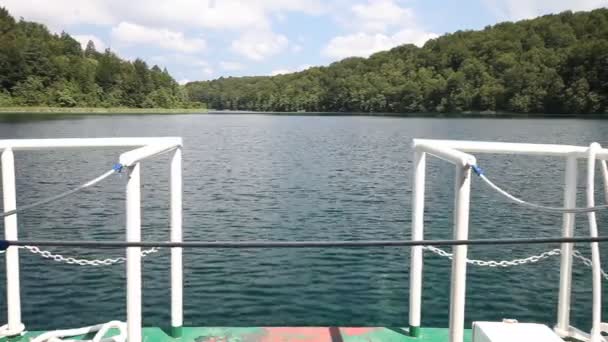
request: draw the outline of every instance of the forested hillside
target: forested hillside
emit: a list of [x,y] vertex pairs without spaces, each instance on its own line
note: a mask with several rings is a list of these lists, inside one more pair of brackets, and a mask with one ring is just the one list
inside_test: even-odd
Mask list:
[[210,108],[238,110],[285,111],[390,112],[400,113],[425,112],[502,111],[524,113],[608,113],[608,9],[599,9],[589,12],[567,12],[514,23],[506,22],[478,31],[460,31],[428,41],[422,48],[411,45],[405,45],[364,58],[349,58],[325,67],[316,67],[297,73],[267,77],[221,78],[217,80],[191,83],[187,85],[190,98],[207,103]]
[[53,34],[43,25],[26,21],[16,21],[6,9],[0,7],[0,106],[122,107],[140,107],[145,108],[158,107],[169,108],[182,107],[189,104],[184,92],[166,70],[161,70],[157,65],[151,68],[143,61],[138,59],[133,62],[123,60],[109,50],[98,52],[91,41],[83,52],[80,44],[67,33]]

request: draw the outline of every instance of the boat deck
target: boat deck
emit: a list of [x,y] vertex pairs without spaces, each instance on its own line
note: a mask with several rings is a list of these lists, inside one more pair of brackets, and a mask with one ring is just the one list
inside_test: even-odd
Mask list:
[[[143,328],[144,342],[178,341],[209,342],[381,342],[447,342],[449,330],[444,328],[422,328],[420,338],[413,338],[408,336],[407,329],[398,328],[372,327],[358,328],[352,327],[229,327],[183,327],[183,336],[179,339],[174,339],[163,330],[159,328]],[[39,331],[37,332],[28,332],[22,336],[4,339],[0,338],[0,342],[28,342],[31,338],[44,333]],[[465,330],[465,342],[469,342],[471,338],[471,330]],[[74,339],[89,339],[93,336],[82,336]]]

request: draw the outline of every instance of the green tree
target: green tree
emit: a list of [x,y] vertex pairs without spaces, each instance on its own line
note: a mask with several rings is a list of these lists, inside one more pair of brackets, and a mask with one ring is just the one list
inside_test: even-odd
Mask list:
[[26,105],[43,105],[47,104],[48,98],[46,93],[44,83],[42,78],[37,76],[30,76],[25,80],[20,82],[15,86],[13,90],[13,94],[15,97],[15,102],[19,104]]
[[95,58],[99,57],[99,54],[96,49],[94,42],[91,40],[89,40],[87,44],[84,52],[84,56],[90,58]]
[[423,47],[405,45],[374,54],[368,58],[347,58],[324,67],[311,68],[302,72],[268,77],[231,77],[186,84],[189,101],[203,102],[216,109],[260,110],[277,111],[301,110],[381,112],[403,112],[433,111],[446,113],[469,111],[509,111],[527,113],[608,113],[608,9],[598,9],[590,12],[566,12],[513,23],[502,23],[477,31],[460,31],[428,41]]
[[150,69],[143,60],[138,59],[133,62],[122,60],[110,50],[100,53],[96,51],[94,43],[89,41],[84,51],[76,40],[67,33],[53,34],[42,24],[21,20],[17,22],[5,8],[0,7],[0,86],[1,102],[5,105],[48,105],[69,107],[76,106],[122,106],[141,107],[151,93],[157,91],[151,96],[164,106],[188,106],[188,98],[167,71],[158,67]]

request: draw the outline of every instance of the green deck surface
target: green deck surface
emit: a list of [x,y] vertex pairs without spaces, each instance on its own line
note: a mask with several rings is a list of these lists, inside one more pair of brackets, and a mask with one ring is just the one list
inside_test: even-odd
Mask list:
[[[217,342],[341,342],[374,342],[378,341],[389,342],[448,342],[448,329],[440,328],[422,328],[420,338],[413,338],[408,336],[407,329],[395,328],[344,328],[322,327],[253,327],[249,328],[243,327],[238,328],[230,327],[183,327],[183,337],[177,339],[173,338],[160,328],[143,328],[144,342],[172,341]],[[10,338],[0,338],[0,342],[25,342],[44,332],[28,332],[22,336]],[[471,330],[465,330],[465,342],[469,342],[471,338]],[[74,339],[91,339],[93,336],[82,336]]]

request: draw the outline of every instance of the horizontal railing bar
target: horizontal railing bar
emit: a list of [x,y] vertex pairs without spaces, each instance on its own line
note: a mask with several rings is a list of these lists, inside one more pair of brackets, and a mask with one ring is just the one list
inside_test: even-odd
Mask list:
[[[460,140],[446,140],[424,139],[414,139],[414,146],[421,144],[455,149],[463,152],[474,153],[512,154],[525,155],[564,156],[574,155],[579,158],[586,158],[589,146],[562,145],[552,144],[540,144],[520,143],[498,142],[472,141]],[[597,159],[608,160],[608,149],[605,148],[597,151]]]
[[476,158],[473,156],[458,150],[450,148],[450,147],[434,145],[423,143],[415,143],[414,147],[417,151],[428,153],[436,157],[452,163],[456,165],[466,166],[469,165],[476,165]]
[[128,167],[146,159],[157,156],[161,154],[169,152],[182,146],[171,143],[164,143],[158,144],[152,144],[133,150],[124,153],[119,156],[119,161],[123,166]]
[[14,150],[44,150],[60,148],[79,148],[102,147],[136,147],[160,143],[165,144],[182,145],[182,137],[128,137],[126,138],[77,138],[55,139],[14,139],[0,140],[0,150],[11,148]]
[[415,246],[445,246],[468,245],[506,245],[529,244],[574,243],[608,242],[608,235],[598,237],[541,238],[482,239],[470,240],[369,240],[347,241],[200,241],[166,242],[162,241],[148,242],[98,241],[58,241],[42,240],[38,241],[32,240],[28,241],[22,240],[0,240],[0,250],[12,246],[64,247],[112,248],[138,247],[197,248],[305,248],[328,247],[392,247]]

